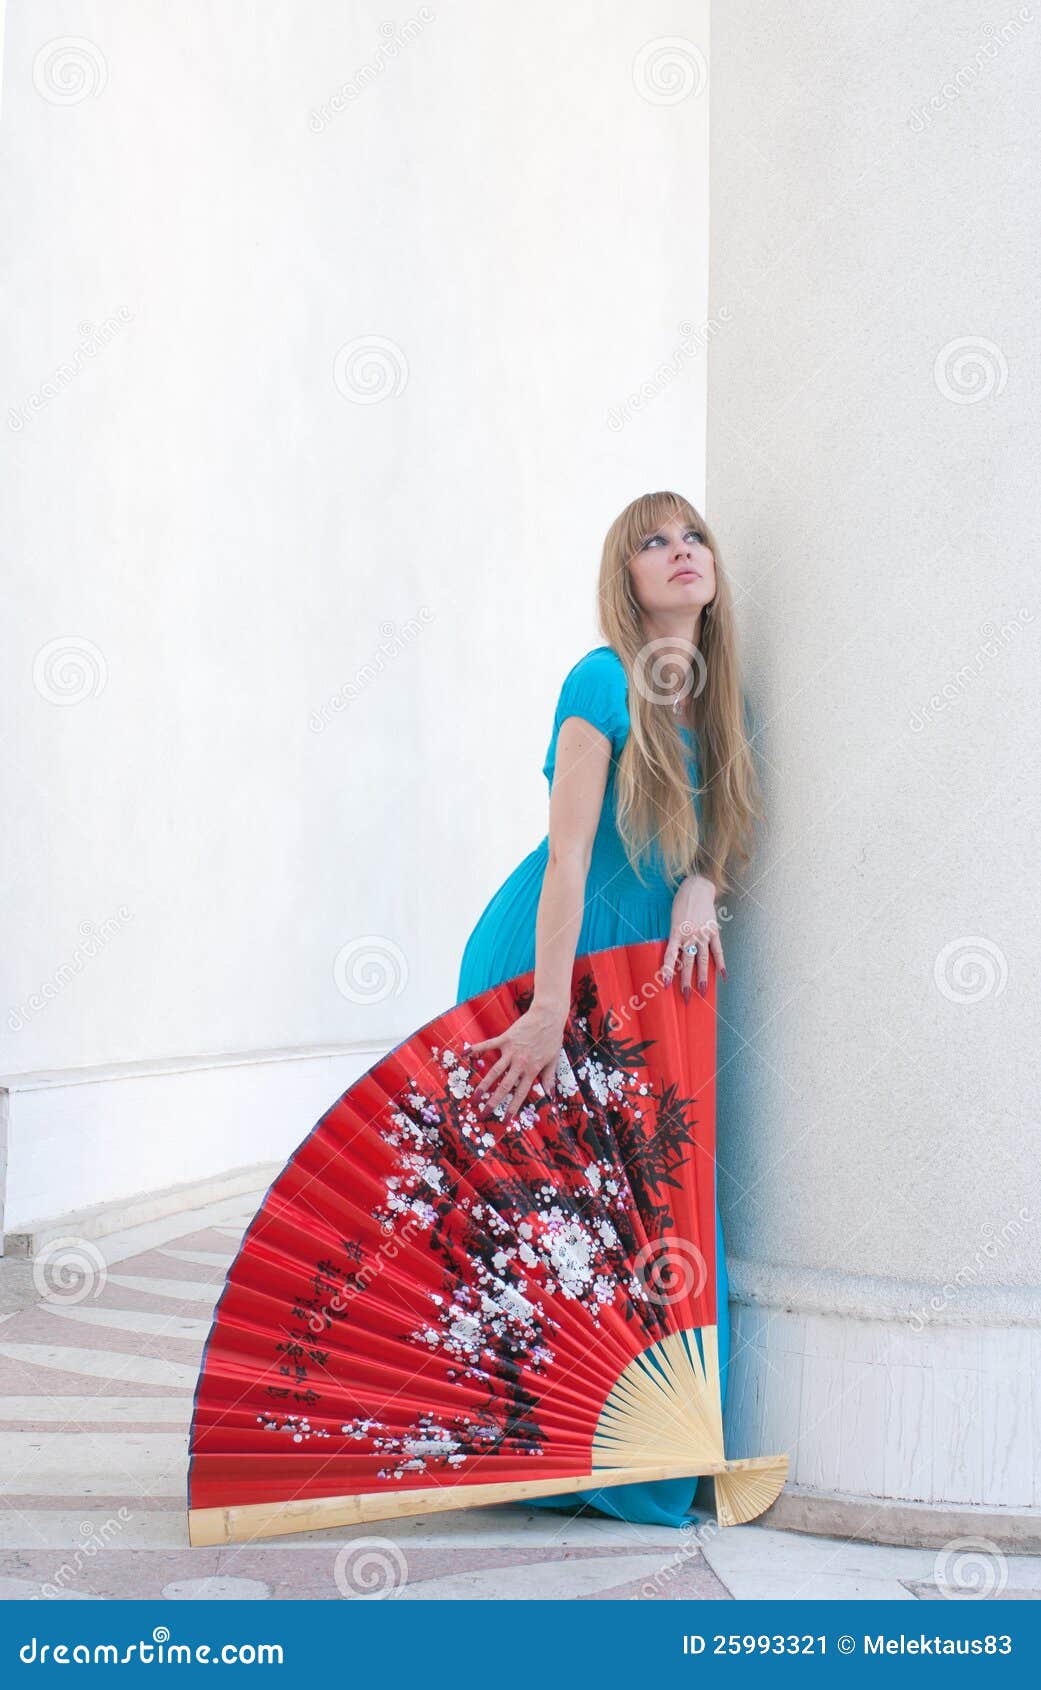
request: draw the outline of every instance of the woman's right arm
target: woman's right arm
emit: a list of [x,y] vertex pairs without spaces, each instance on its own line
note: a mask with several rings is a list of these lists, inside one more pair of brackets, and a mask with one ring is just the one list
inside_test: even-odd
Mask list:
[[534,1003],[561,1016],[561,1031],[569,1010],[573,968],[584,911],[585,888],[610,766],[611,744],[605,735],[582,717],[568,717],[560,726],[550,804],[548,836],[548,860],[537,914]]
[[499,1037],[471,1046],[472,1053],[494,1046],[501,1054],[473,1091],[478,1099],[490,1092],[486,1109],[492,1111],[513,1094],[507,1118],[516,1115],[537,1078],[551,1094],[569,1009],[573,967],[583,918],[586,881],[610,767],[611,741],[583,717],[571,716],[562,721],[557,737],[548,829],[549,852],[536,919],[536,953],[533,1000],[528,1010]]

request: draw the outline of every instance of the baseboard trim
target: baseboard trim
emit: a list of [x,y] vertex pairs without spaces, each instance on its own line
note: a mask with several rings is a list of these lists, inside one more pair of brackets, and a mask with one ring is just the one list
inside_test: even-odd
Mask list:
[[388,1035],[385,1041],[371,1038],[346,1042],[184,1054],[74,1068],[14,1072],[0,1076],[0,1089],[15,1093],[179,1075],[206,1070],[323,1060],[330,1058],[370,1056],[373,1064],[409,1035]]
[[763,1527],[905,1547],[945,1549],[961,1538],[984,1539],[1004,1553],[1041,1554],[1041,1509],[1026,1507],[1015,1509],[984,1505],[976,1508],[960,1503],[923,1503],[820,1491],[788,1484],[771,1508],[756,1522]]
[[280,1170],[282,1164],[268,1162],[255,1164],[166,1188],[157,1192],[134,1194],[78,1211],[29,1223],[4,1236],[4,1253],[16,1257],[35,1257],[49,1243],[60,1238],[96,1239],[178,1213],[193,1210],[230,1197],[266,1189]]
[[1036,1287],[985,1283],[980,1269],[962,1283],[913,1281],[883,1276],[854,1275],[828,1269],[776,1264],[736,1257],[728,1258],[730,1303],[803,1315],[835,1316],[862,1321],[898,1323],[920,1333],[928,1326],[972,1327],[993,1324],[1038,1327],[1041,1301]]

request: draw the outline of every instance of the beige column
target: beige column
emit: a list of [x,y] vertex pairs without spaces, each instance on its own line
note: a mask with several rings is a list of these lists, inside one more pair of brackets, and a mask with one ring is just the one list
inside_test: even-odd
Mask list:
[[710,348],[708,510],[737,587],[770,826],[733,918],[721,1040],[719,1194],[731,1266],[734,1352],[727,1409],[727,1447],[792,1453],[793,1480],[775,1521],[887,1540],[947,1543],[970,1531],[1006,1547],[1041,1535],[1041,1161],[1038,1126],[1039,989],[1039,588],[1036,493],[1040,403],[1037,289],[1041,186],[1035,114],[1041,102],[1041,9],[940,4],[763,5],[730,0],[712,15],[712,315],[729,312]]

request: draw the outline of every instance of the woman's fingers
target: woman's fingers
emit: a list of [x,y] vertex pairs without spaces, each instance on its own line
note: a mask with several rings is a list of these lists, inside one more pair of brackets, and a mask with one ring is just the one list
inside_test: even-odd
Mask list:
[[522,1071],[518,1077],[509,1102],[504,1119],[508,1121],[516,1118],[521,1107],[527,1100],[535,1077],[534,1073]]
[[718,969],[724,979],[726,978],[725,960],[718,928],[710,937],[710,947]]
[[521,1072],[520,1064],[514,1061],[497,1087],[494,1093],[483,1106],[484,1113],[493,1113],[511,1094],[515,1093]]
[[502,1073],[508,1068],[511,1058],[508,1051],[504,1050],[501,1056],[474,1086],[473,1093],[475,1097],[483,1094],[490,1086],[494,1084]]
[[502,1036],[487,1039],[467,1046],[467,1054],[471,1056],[475,1054],[480,1053],[490,1048],[501,1048],[503,1041]]
[[518,1058],[505,1051],[504,1054],[483,1079],[480,1088],[480,1110],[485,1114],[497,1107],[509,1090],[511,1077],[516,1071]]
[[681,960],[680,981],[685,1000],[689,999],[691,989],[696,958],[696,953],[688,948],[698,943],[693,933],[684,936]]
[[722,952],[718,935],[718,929],[711,925],[707,925],[685,940],[682,947],[680,976],[685,998],[689,998],[689,994],[696,976],[697,987],[702,996],[707,993],[710,955],[715,954],[718,962],[722,967]]
[[684,944],[690,941],[692,931],[686,923],[680,923],[670,934],[663,963],[663,980],[667,988],[671,984],[678,965],[681,973],[688,960],[683,953],[682,948]]

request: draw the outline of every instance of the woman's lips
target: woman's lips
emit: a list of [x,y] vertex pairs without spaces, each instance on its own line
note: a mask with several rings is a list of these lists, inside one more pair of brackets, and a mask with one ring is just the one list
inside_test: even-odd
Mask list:
[[674,573],[669,580],[684,579],[701,579],[700,572],[692,569],[683,569]]

